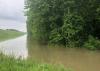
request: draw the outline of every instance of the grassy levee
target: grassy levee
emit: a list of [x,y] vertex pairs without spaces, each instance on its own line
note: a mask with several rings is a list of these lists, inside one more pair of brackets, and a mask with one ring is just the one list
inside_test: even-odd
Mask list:
[[24,34],[25,34],[25,33],[15,30],[11,29],[5,30],[0,29],[0,41],[2,41],[6,40],[20,36]]
[[56,66],[47,64],[43,64],[30,60],[25,60],[15,59],[11,57],[3,56],[5,55],[0,54],[0,71],[72,71],[64,68],[65,67],[60,66]]

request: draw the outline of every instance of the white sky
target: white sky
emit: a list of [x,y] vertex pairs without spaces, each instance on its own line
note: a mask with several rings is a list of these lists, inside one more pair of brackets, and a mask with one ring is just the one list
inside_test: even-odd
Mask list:
[[25,17],[24,14],[24,0],[0,0],[0,28],[7,29],[16,29],[22,31],[26,31]]

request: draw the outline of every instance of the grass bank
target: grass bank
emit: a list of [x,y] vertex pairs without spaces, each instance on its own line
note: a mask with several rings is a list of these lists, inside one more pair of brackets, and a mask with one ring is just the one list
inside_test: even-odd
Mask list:
[[2,41],[6,40],[20,36],[24,34],[26,33],[15,30],[11,29],[4,30],[0,29],[0,41]]
[[47,64],[43,64],[36,62],[28,60],[23,60],[17,59],[17,60],[13,58],[2,55],[0,55],[0,71],[70,71],[72,70],[68,70],[61,66],[54,66]]

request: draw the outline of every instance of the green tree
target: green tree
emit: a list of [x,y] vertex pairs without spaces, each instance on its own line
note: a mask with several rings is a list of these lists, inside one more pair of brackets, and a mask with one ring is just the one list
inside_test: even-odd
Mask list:
[[98,0],[26,0],[26,8],[27,22],[28,34],[31,39],[35,39],[41,42],[44,42],[56,44],[62,44],[66,46],[71,46],[69,45],[77,46],[81,46],[90,39],[88,38],[91,34],[94,38],[96,38],[100,39],[100,6],[100,1]]

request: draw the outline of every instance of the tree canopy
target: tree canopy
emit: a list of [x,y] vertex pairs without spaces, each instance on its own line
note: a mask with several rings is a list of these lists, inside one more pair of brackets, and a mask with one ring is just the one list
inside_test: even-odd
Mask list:
[[[100,0],[25,0],[26,4],[25,7],[27,11],[26,10],[27,21],[28,35],[33,39],[41,41],[39,42],[44,42],[56,44],[59,44],[71,47],[72,46],[83,46],[88,41],[90,36],[91,36],[95,39],[99,40],[100,38]],[[98,47],[99,48],[100,50],[100,47]]]

